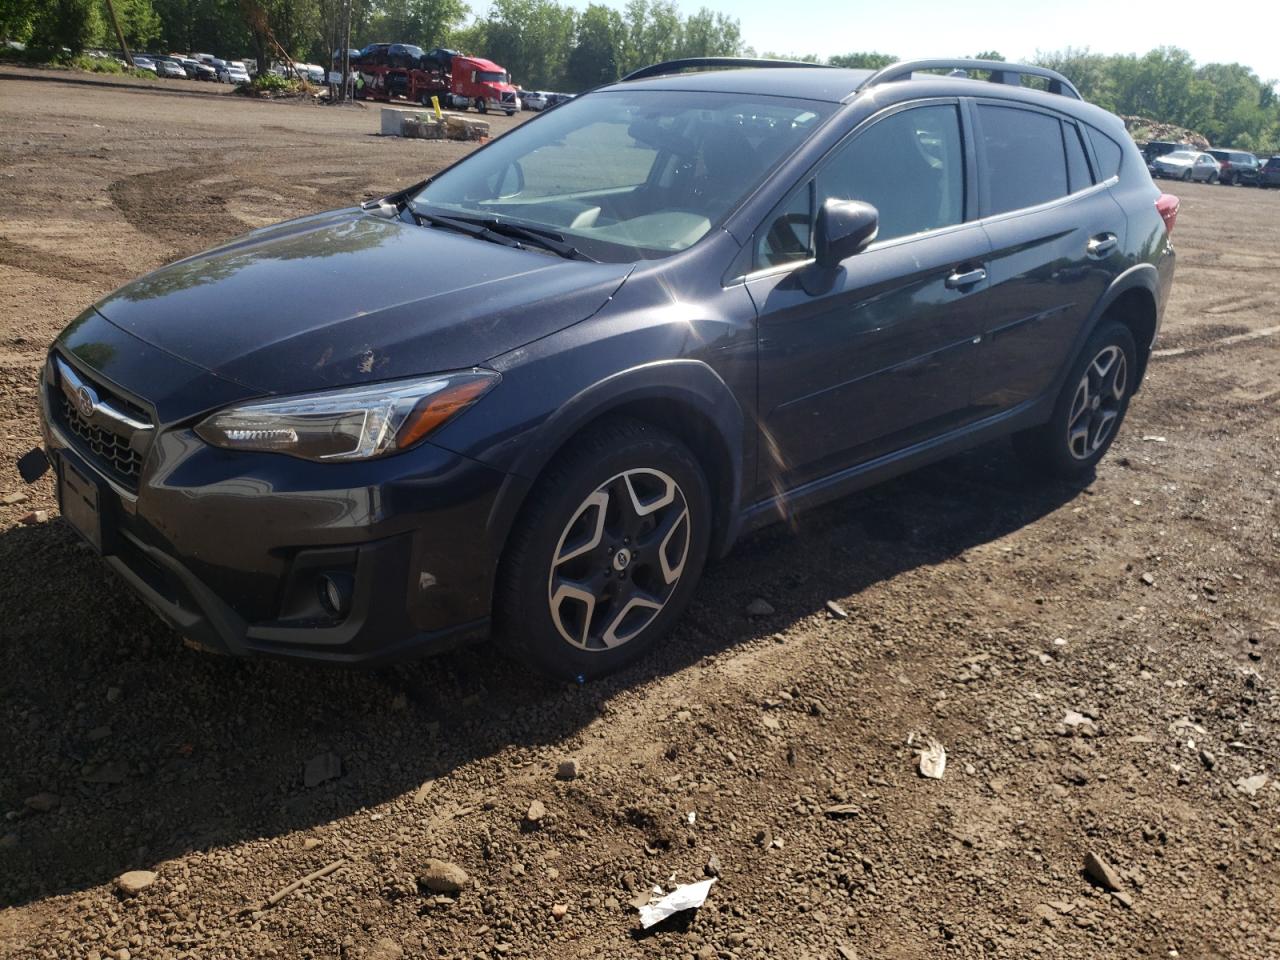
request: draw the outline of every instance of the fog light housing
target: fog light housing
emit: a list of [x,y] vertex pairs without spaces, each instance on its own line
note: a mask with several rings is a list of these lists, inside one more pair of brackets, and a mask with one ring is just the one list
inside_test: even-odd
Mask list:
[[317,592],[321,606],[328,615],[336,619],[343,619],[350,611],[353,589],[353,579],[349,574],[330,572],[320,574],[317,580]]

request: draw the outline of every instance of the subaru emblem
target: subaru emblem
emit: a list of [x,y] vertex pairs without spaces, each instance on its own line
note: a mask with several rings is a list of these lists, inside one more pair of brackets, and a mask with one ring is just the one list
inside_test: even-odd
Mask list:
[[87,387],[80,386],[75,395],[75,400],[77,409],[81,416],[86,419],[90,419],[96,410],[96,399]]

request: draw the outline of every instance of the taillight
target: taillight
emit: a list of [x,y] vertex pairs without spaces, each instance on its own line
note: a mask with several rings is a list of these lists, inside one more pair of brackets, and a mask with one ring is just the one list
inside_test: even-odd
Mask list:
[[1162,193],[1155,203],[1156,208],[1165,224],[1167,233],[1171,234],[1175,225],[1180,204],[1179,198],[1173,195]]

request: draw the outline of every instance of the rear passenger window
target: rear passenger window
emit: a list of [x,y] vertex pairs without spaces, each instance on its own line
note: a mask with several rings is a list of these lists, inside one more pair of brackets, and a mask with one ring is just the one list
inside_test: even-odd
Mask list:
[[1093,185],[1093,180],[1078,129],[1073,123],[1063,122],[1062,129],[1066,152],[1069,186],[1070,192],[1074,193]]
[[1121,164],[1123,152],[1121,146],[1107,135],[1090,126],[1085,126],[1094,151],[1098,165],[1099,180],[1106,180],[1118,176]]
[[985,174],[991,215],[1033,206],[1066,196],[1069,192],[1066,162],[1060,121],[1054,116],[1022,109],[979,104],[977,108],[981,130],[981,142],[985,159]]

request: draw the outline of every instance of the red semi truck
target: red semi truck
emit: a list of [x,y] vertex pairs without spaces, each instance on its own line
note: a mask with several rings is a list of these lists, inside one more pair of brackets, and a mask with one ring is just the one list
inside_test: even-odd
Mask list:
[[391,102],[400,99],[429,104],[433,96],[438,97],[442,107],[465,109],[474,106],[479,112],[502,111],[511,116],[520,109],[518,93],[504,68],[484,58],[466,56],[455,51],[439,48],[424,53],[419,47],[406,44],[377,43],[367,46],[351,59],[352,70],[359,72],[365,82],[357,88],[357,97]]

